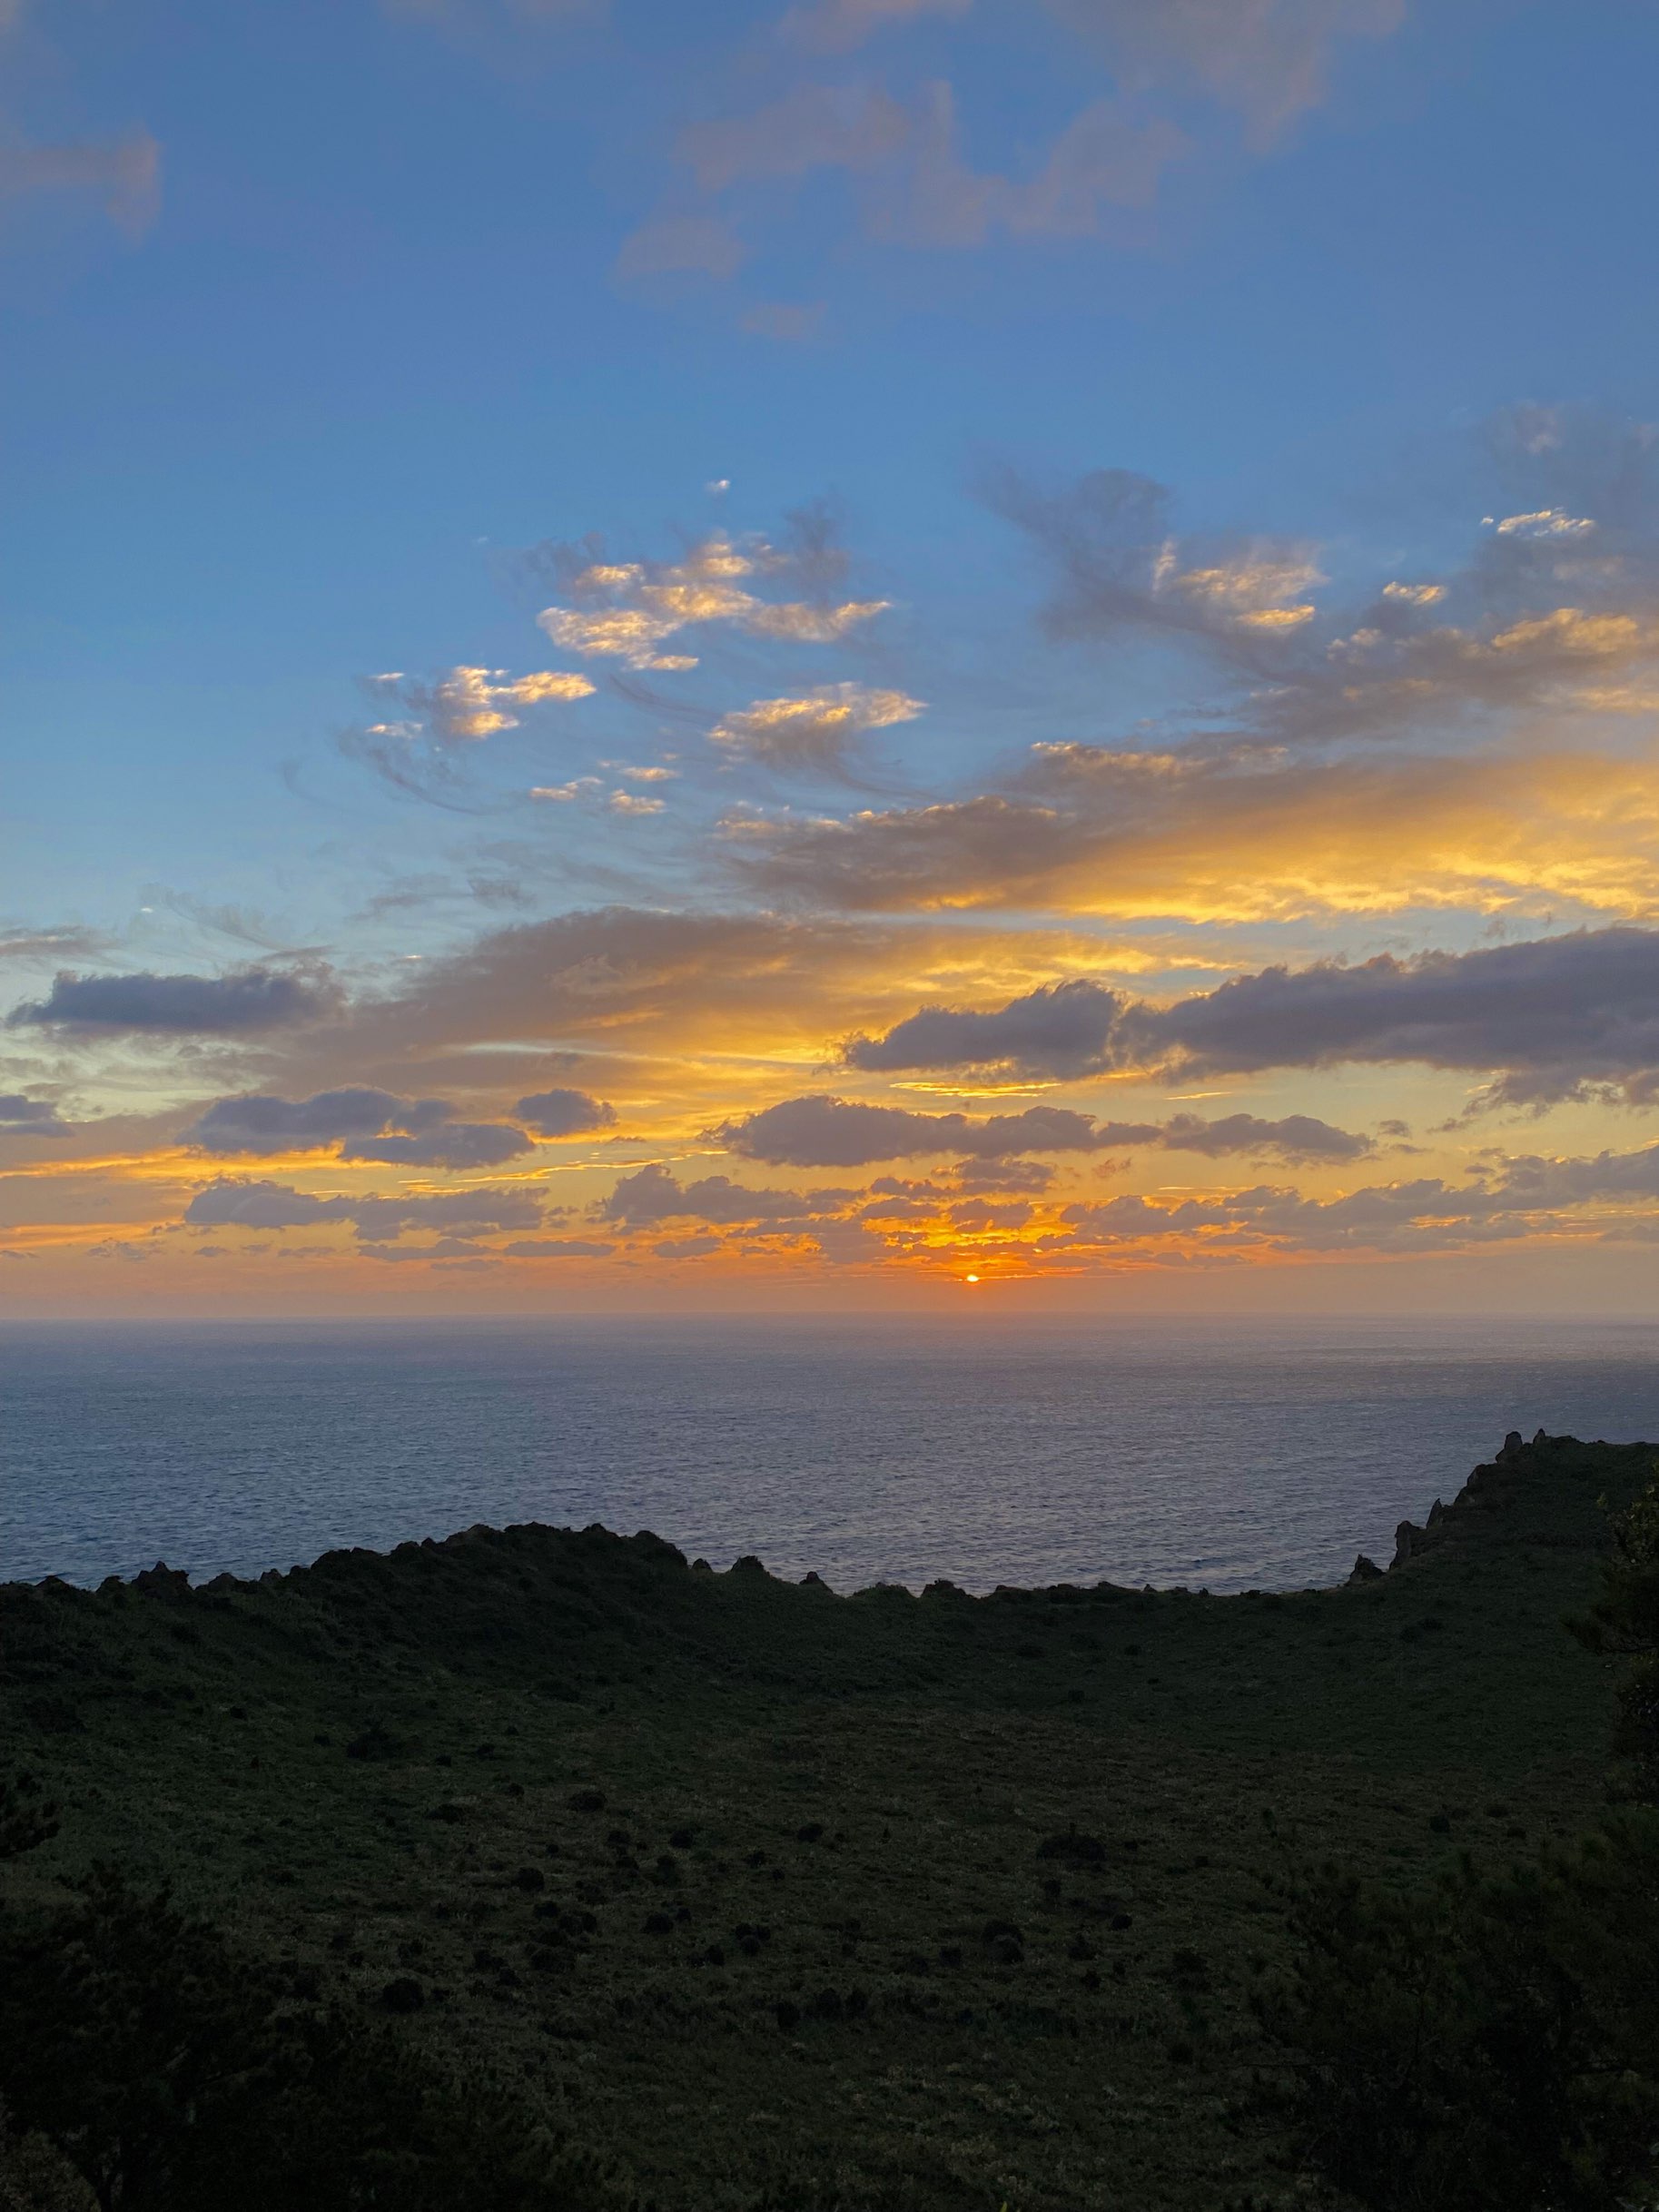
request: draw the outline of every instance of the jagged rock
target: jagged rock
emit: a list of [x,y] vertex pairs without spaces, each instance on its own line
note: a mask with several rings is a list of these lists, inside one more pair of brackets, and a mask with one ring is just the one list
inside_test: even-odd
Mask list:
[[1517,1431],[1506,1432],[1503,1447],[1496,1457],[1500,1461],[1515,1458],[1525,1448],[1522,1435]]
[[1403,1520],[1397,1527],[1396,1548],[1390,1568],[1405,1565],[1421,1547],[1426,1531],[1408,1520]]
[[1383,1570],[1368,1555],[1362,1553],[1357,1558],[1353,1568],[1347,1579],[1349,1586],[1359,1585],[1382,1577]]
[[1536,1431],[1532,1441],[1535,1447],[1548,1444],[1549,1438],[1541,1426]]
[[191,1591],[189,1575],[185,1571],[169,1568],[164,1562],[158,1561],[153,1567],[141,1572],[133,1578],[133,1587],[158,1595],[172,1596],[188,1596]]
[[1447,1508],[1437,1496],[1430,1507],[1427,1519],[1426,1527],[1432,1529],[1444,1516]]

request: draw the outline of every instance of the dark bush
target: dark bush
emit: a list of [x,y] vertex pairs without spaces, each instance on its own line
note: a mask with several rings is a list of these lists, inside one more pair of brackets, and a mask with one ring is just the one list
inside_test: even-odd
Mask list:
[[1613,1555],[1605,1570],[1603,1593],[1586,1619],[1570,1621],[1568,1626],[1585,1646],[1601,1654],[1634,1659],[1619,1693],[1621,1713],[1615,1748],[1632,1762],[1628,1784],[1634,1796],[1659,1804],[1659,1483],[1654,1483],[1629,1511],[1615,1519]]
[[0,1861],[18,1857],[53,1838],[58,1832],[57,1805],[44,1799],[39,1781],[29,1772],[16,1772],[8,1776],[0,1776]]
[[1659,2177],[1659,1819],[1639,1815],[1612,1822],[1574,1848],[1497,1879],[1481,1878],[1466,1861],[1427,1893],[1407,1897],[1371,1889],[1335,1868],[1289,1885],[1295,1965],[1257,2008],[1289,2069],[1269,2101],[1291,2118],[1312,2162],[1362,2205],[1388,2212],[1602,2212]]
[[[112,1869],[97,1869],[80,1884],[76,1901],[56,1912],[0,1918],[0,2091],[19,2131],[44,2137],[86,2181],[103,2212],[588,2212],[604,2195],[486,2082],[450,2082],[359,2014],[296,1995],[294,1976],[234,1954],[215,1931],[180,1913],[165,1896],[140,1897]],[[404,2010],[403,1982],[392,1982],[385,2000]]]
[[1042,1859],[1079,1865],[1100,1865],[1106,1859],[1106,1847],[1100,1838],[1081,1833],[1073,1827],[1062,1834],[1052,1836],[1038,1846],[1037,1856]]

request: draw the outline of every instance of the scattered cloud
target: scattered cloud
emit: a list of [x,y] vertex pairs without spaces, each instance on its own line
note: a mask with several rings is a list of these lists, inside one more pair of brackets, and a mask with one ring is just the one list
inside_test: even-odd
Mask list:
[[371,726],[370,735],[413,737],[426,732],[446,742],[476,742],[519,726],[519,716],[512,709],[528,709],[551,701],[568,702],[592,696],[596,687],[589,678],[573,672],[540,671],[515,677],[505,671],[461,665],[430,684],[417,681],[393,672],[366,679],[371,689],[393,696],[417,721]]
[[818,687],[805,695],[756,701],[746,709],[727,713],[709,733],[714,740],[777,770],[788,773],[845,774],[851,747],[864,733],[909,721],[925,711],[924,703],[900,691],[844,683]]
[[[1368,1187],[1327,1200],[1308,1198],[1289,1188],[1259,1186],[1230,1194],[1170,1200],[1130,1196],[1063,1209],[1064,1230],[1041,1240],[1045,1250],[1060,1253],[1179,1244],[1217,1255],[1339,1253],[1348,1249],[1402,1254],[1454,1251],[1537,1235],[1639,1235],[1654,1227],[1654,1202],[1659,1196],[1659,1145],[1634,1152],[1576,1160],[1514,1159],[1454,1184],[1436,1177]],[[1620,1210],[1637,1204],[1634,1217]]]
[[841,1210],[856,1195],[849,1190],[795,1191],[746,1188],[720,1174],[681,1184],[669,1169],[653,1162],[621,1179],[600,1208],[605,1217],[624,1229],[636,1229],[671,1220],[694,1219],[719,1225],[805,1222],[830,1209]]
[[632,668],[674,672],[696,667],[696,657],[661,651],[662,646],[688,627],[726,623],[750,635],[785,642],[834,644],[885,609],[886,601],[780,601],[761,597],[751,586],[762,580],[784,578],[800,568],[813,548],[780,549],[759,538],[739,542],[717,532],[693,548],[681,560],[667,563],[607,560],[596,546],[539,548],[530,559],[538,569],[550,568],[572,605],[548,607],[537,617],[541,627],[561,647],[585,656],[618,658]]

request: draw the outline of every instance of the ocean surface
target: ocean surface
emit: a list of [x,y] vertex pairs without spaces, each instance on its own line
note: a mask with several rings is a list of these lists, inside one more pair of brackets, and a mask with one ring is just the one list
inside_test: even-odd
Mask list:
[[790,1577],[815,1568],[838,1589],[946,1576],[970,1588],[1099,1580],[1230,1590],[1331,1585],[1364,1549],[1387,1563],[1397,1523],[1450,1496],[1512,1427],[1621,1440],[1659,1437],[1659,1325],[1551,1322],[995,1320],[660,1320],[0,1326],[0,1580],[58,1575],[85,1585],[163,1560],[198,1577],[290,1566],[338,1545],[387,1546],[485,1521],[649,1528],[719,1566],[747,1552]]

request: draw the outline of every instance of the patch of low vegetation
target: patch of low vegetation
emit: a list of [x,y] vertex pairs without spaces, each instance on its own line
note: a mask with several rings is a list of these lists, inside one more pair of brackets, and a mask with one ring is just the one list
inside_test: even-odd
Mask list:
[[1504,2206],[1517,2212],[1640,2201],[1651,2108],[1655,1851],[1641,1795],[1653,1711],[1649,1449],[1567,1440],[1511,1446],[1402,1549],[1403,1565],[1348,1588],[1227,1598],[1108,1586],[836,1596],[745,1563],[724,1575],[650,1538],[525,1527],[195,1588],[173,1570],[90,1593],[53,1583],[0,1589],[0,2205],[652,2207],[654,2212]]

